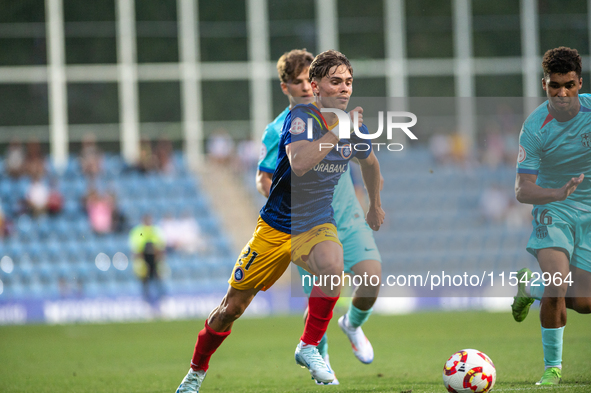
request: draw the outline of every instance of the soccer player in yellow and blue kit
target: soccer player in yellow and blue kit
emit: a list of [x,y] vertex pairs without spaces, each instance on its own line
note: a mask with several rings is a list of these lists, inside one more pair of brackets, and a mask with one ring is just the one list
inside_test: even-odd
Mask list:
[[[351,274],[381,277],[381,257],[374,240],[372,231],[364,220],[364,213],[357,199],[349,169],[341,176],[335,189],[332,205],[339,239],[343,245],[345,273]],[[311,103],[313,99],[309,76],[309,66],[313,59],[313,55],[305,50],[295,49],[282,55],[276,64],[283,93],[288,97],[289,105],[277,118],[266,127],[263,137],[256,180],[256,187],[263,196],[268,197],[273,174],[276,168],[280,136],[283,124],[291,109],[297,105]],[[356,289],[347,313],[339,319],[339,325],[349,338],[355,355],[360,361],[367,364],[373,362],[373,348],[360,327],[368,320],[379,291],[380,279],[371,283],[366,280]],[[317,349],[330,368],[327,337],[325,334]],[[312,289],[308,280],[304,279],[304,292],[309,296]],[[310,274],[298,266],[301,276]],[[332,384],[339,384],[336,376]]]
[[555,385],[561,381],[563,334],[567,317],[567,308],[583,313],[591,313],[591,240],[589,236],[591,227],[591,94],[579,94],[582,84],[581,72],[582,68],[581,59],[577,51],[569,48],[561,47],[545,52],[542,64],[544,73],[542,84],[548,99],[527,118],[520,133],[516,183],[516,197],[520,202],[533,205],[533,231],[527,245],[527,250],[536,257],[546,280],[533,280],[530,269],[522,269],[517,276],[519,280],[517,295],[512,306],[513,315],[516,321],[523,322],[534,299],[541,300],[540,316],[545,367],[545,371],[537,385]]
[[[311,86],[316,98],[314,105],[297,106],[287,115],[283,128],[279,148],[277,168],[274,173],[269,198],[261,212],[253,237],[244,248],[236,263],[229,281],[230,285],[219,306],[212,311],[198,337],[189,371],[177,389],[177,393],[199,392],[209,366],[209,359],[230,333],[234,321],[239,318],[259,291],[268,289],[281,276],[292,261],[313,274],[323,276],[341,275],[343,268],[343,252],[337,234],[331,206],[334,188],[340,177],[348,169],[348,161],[355,156],[359,159],[370,201],[366,220],[372,229],[378,230],[383,222],[384,216],[379,195],[380,183],[379,164],[371,148],[362,152],[354,147],[364,141],[354,133],[340,140],[337,114],[320,112],[323,107],[345,110],[352,92],[353,70],[347,58],[339,52],[330,50],[319,54],[310,65]],[[332,311],[340,293],[340,288],[326,283],[314,287],[308,300],[308,316],[303,333],[295,352],[296,362],[309,370],[313,379],[326,383],[334,381],[334,375],[316,349],[332,317]],[[313,119],[311,137],[306,130],[309,117]],[[338,145],[342,148],[321,148],[328,144]]]

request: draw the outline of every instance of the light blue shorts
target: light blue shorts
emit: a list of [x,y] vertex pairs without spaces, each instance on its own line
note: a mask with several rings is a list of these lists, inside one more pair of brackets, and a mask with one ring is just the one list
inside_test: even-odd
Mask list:
[[533,226],[533,230],[527,245],[527,251],[537,257],[537,250],[547,248],[560,248],[565,250],[572,266],[591,272],[591,212],[585,211],[566,205],[549,204],[549,205],[534,206],[532,214],[534,218],[532,222]]
[[[353,274],[352,268],[358,263],[367,260],[376,260],[381,263],[381,257],[373,236],[373,232],[362,217],[362,221],[356,221],[354,225],[350,226],[345,229],[338,229],[338,237],[343,246],[344,258],[344,273]],[[312,287],[308,284],[311,280],[302,280],[305,282],[303,289],[306,295],[310,295]],[[310,274],[300,267],[297,268],[301,276],[309,275]]]

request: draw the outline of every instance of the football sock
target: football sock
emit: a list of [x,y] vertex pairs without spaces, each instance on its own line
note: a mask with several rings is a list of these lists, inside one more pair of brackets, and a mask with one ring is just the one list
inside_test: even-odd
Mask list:
[[544,287],[543,283],[542,283],[538,281],[538,282],[535,283],[539,285],[537,286],[528,286],[530,295],[533,298],[541,301],[542,297],[543,296],[545,287]]
[[368,310],[361,310],[356,307],[351,303],[351,304],[347,313],[348,326],[355,328],[362,326],[368,319],[372,312],[372,307]]
[[306,344],[317,346],[326,332],[329,323],[332,317],[334,307],[339,297],[328,297],[318,286],[314,286],[308,301],[308,317],[305,324],[304,332],[300,339]]
[[318,350],[320,354],[323,358],[328,354],[328,347],[327,334],[325,333],[322,338],[320,342],[317,347]]
[[546,368],[551,367],[561,367],[562,359],[563,334],[564,330],[564,326],[559,328],[541,328],[542,334],[542,340],[544,356],[544,361]]
[[212,355],[232,331],[222,332],[216,332],[210,327],[206,320],[204,329],[199,332],[191,364],[191,368],[195,371],[200,370],[207,371],[209,366],[209,361]]

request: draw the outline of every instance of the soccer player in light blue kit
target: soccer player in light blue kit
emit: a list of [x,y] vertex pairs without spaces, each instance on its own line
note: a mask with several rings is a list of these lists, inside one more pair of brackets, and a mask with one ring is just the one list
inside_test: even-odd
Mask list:
[[[341,177],[335,189],[332,205],[339,239],[343,245],[344,253],[344,273],[381,277],[381,258],[371,230],[365,221],[363,211],[356,197],[349,168]],[[290,105],[271,123],[267,126],[263,136],[256,180],[257,188],[262,195],[268,198],[272,176],[277,164],[278,148],[282,128],[285,119],[293,107],[299,104],[308,104],[314,100],[308,72],[313,56],[304,49],[287,52],[278,60],[277,66],[283,93],[288,97]],[[338,320],[339,325],[350,341],[355,355],[360,361],[367,364],[373,361],[373,348],[360,327],[368,320],[379,292],[380,281],[371,286],[368,280],[366,284],[357,288],[347,313]],[[329,366],[327,338],[325,334],[317,349]],[[305,280],[304,292],[309,296],[312,289],[307,280]],[[309,274],[298,266],[301,275]],[[340,384],[336,378],[331,384]]]
[[526,120],[521,131],[516,181],[516,196],[519,202],[533,205],[533,231],[526,249],[536,257],[541,269],[549,280],[531,281],[532,274],[529,269],[521,269],[517,276],[520,282],[512,308],[513,315],[516,321],[523,322],[534,299],[541,300],[540,316],[545,367],[545,371],[537,385],[556,385],[561,381],[563,332],[566,324],[567,308],[583,313],[591,313],[591,240],[589,236],[591,227],[591,94],[579,94],[582,85],[581,70],[581,58],[575,49],[560,47],[546,52],[542,63],[544,74],[542,85],[549,99],[534,111]]

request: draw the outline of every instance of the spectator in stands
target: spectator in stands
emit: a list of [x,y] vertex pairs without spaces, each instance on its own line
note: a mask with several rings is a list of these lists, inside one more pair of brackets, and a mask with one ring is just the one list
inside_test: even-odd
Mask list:
[[47,209],[49,214],[54,215],[59,214],[63,207],[63,196],[59,190],[57,177],[50,180],[49,192],[49,196],[47,204]]
[[451,150],[450,151],[450,156],[453,162],[458,165],[463,166],[467,164],[470,158],[468,153],[467,144],[466,138],[457,131],[449,136]]
[[91,186],[85,198],[84,202],[89,219],[91,227],[96,234],[106,234],[112,232],[113,226],[113,214],[115,202],[111,194],[101,194],[94,186]]
[[79,160],[82,171],[85,175],[93,178],[97,176],[102,172],[103,164],[103,155],[96,143],[96,136],[91,133],[87,133],[83,138]]
[[165,240],[166,248],[167,251],[172,252],[176,251],[176,248],[178,240],[179,236],[180,238],[178,221],[171,212],[167,212],[163,217],[160,222],[160,227],[162,231],[163,236]]
[[182,252],[188,254],[194,254],[205,250],[205,242],[199,225],[196,219],[189,211],[185,211],[180,218],[176,218],[169,213],[161,220],[160,225],[166,244],[167,250]]
[[27,190],[24,199],[26,211],[27,212],[34,216],[38,216],[46,213],[48,209],[48,205],[50,197],[50,189],[46,183],[38,172],[32,172],[34,173],[32,181]]
[[200,251],[203,251],[205,245],[203,235],[195,217],[188,211],[185,211],[178,220],[178,224],[180,229],[180,236],[178,239],[177,250],[190,254],[194,254]]
[[493,185],[484,190],[480,198],[479,205],[481,213],[487,222],[492,223],[501,223],[505,220],[511,199],[508,194],[503,188],[496,185]]
[[25,174],[29,176],[34,179],[41,179],[45,174],[45,160],[41,148],[39,141],[35,139],[31,139],[27,144],[25,164]]
[[142,218],[142,223],[131,230],[129,238],[130,247],[134,255],[133,269],[135,273],[141,281],[143,290],[144,299],[153,306],[155,307],[164,293],[161,281],[161,277],[164,264],[165,241],[161,229],[157,226],[152,224],[152,217],[148,214]]
[[451,147],[449,139],[447,135],[443,134],[441,130],[439,130],[430,138],[429,143],[429,147],[431,152],[437,163],[442,164],[447,164],[450,160],[449,158],[451,150]]
[[153,152],[151,142],[148,140],[142,140],[140,146],[140,153],[139,160],[137,164],[137,168],[140,172],[144,173],[148,173],[157,170],[157,162],[156,157]]
[[8,227],[6,217],[3,210],[1,200],[0,201],[0,239],[6,237],[8,234]]
[[175,169],[174,164],[172,157],[173,153],[173,147],[171,142],[167,137],[162,137],[158,140],[155,151],[155,156],[157,164],[157,168],[160,173],[164,174],[171,175],[175,173]]
[[237,147],[237,155],[238,159],[237,161],[236,170],[239,174],[249,170],[256,171],[260,150],[259,144],[249,139],[247,140],[240,141]]
[[25,153],[24,148],[21,142],[18,138],[13,138],[10,143],[5,156],[5,160],[4,164],[6,172],[10,177],[17,178],[21,176],[24,172],[25,168]]
[[482,162],[490,168],[495,169],[504,163],[505,157],[505,143],[504,138],[498,124],[494,123],[491,123],[487,125],[485,133],[484,149],[482,157]]
[[210,160],[219,165],[229,165],[233,156],[234,148],[234,142],[225,129],[218,129],[209,137],[207,145],[207,150]]
[[123,212],[119,207],[117,200],[117,195],[114,190],[110,190],[107,194],[111,197],[113,210],[112,213],[112,230],[117,233],[121,233],[127,229],[127,218]]

